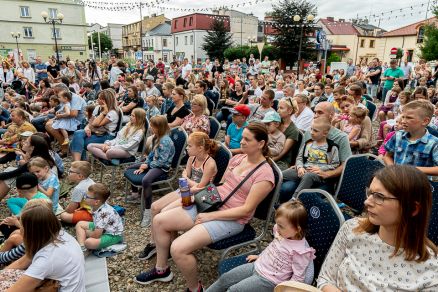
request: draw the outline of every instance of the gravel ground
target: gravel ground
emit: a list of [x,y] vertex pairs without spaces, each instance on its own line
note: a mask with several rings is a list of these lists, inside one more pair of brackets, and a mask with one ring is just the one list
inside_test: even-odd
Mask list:
[[[140,227],[140,205],[136,204],[129,204],[124,202],[124,177],[120,171],[113,182],[110,174],[108,173],[103,176],[103,182],[107,185],[113,184],[113,191],[108,203],[122,206],[126,209],[125,220],[125,230],[124,237],[128,246],[126,250],[120,254],[110,258],[107,258],[108,272],[111,291],[183,291],[186,289],[184,280],[174,264],[170,259],[171,268],[175,278],[169,283],[153,283],[152,285],[144,286],[138,284],[133,281],[133,277],[139,273],[153,267],[155,263],[155,257],[147,261],[141,261],[137,257],[140,252],[149,240],[150,236],[150,229]],[[221,253],[205,248],[196,253],[198,261],[198,267],[203,271],[199,274],[204,287],[207,287],[217,279],[217,265]],[[0,218],[4,218],[10,215],[5,203],[0,204]],[[95,165],[95,168],[91,176],[96,182],[100,182],[100,167]],[[64,159],[65,169],[68,170],[70,163],[70,157]],[[259,230],[262,225],[260,221],[254,220],[254,227]],[[65,207],[68,203],[67,198],[61,198],[60,201]],[[66,227],[66,229],[70,234],[75,235],[74,228]],[[266,246],[270,241],[269,235],[262,245]],[[154,200],[157,200],[162,194],[154,195]],[[1,172],[8,165],[2,165],[0,169]],[[14,161],[9,165],[14,165]]]
[[[133,277],[139,273],[153,267],[155,263],[155,257],[147,261],[141,261],[137,257],[140,252],[149,240],[150,236],[150,229],[140,227],[140,206],[136,204],[127,204],[124,200],[124,177],[120,171],[113,182],[110,173],[103,175],[103,182],[107,185],[113,184],[113,191],[109,203],[122,206],[126,209],[125,220],[125,231],[124,236],[128,247],[123,253],[107,259],[108,272],[111,291],[184,291],[186,287],[183,277],[177,269],[172,260],[170,260],[171,268],[175,278],[169,283],[156,283],[146,286],[139,285],[133,281]],[[206,288],[218,278],[217,267],[220,255],[219,252],[205,248],[195,253],[198,260],[198,269],[202,270],[199,277]],[[0,218],[5,218],[9,213],[5,204],[0,204]],[[100,179],[99,172],[100,168],[97,166],[91,176],[97,183]],[[254,220],[253,225],[258,231],[262,226],[262,222]],[[271,240],[269,235],[262,241],[262,246],[267,246]],[[378,129],[378,122],[374,121],[373,126],[374,137],[376,137],[376,129]],[[65,165],[65,169],[68,169],[70,162],[70,158],[64,159]],[[222,141],[225,133],[222,130],[217,140]],[[65,197],[59,201],[65,205],[68,203]],[[65,228],[74,236],[74,228]],[[164,193],[159,195],[154,195],[154,200],[157,200]],[[3,170],[7,165],[0,166],[0,170]]]

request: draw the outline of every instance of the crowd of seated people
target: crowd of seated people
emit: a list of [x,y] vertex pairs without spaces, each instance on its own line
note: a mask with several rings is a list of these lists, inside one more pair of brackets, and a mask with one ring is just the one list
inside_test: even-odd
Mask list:
[[[387,165],[375,174],[364,195],[366,213],[347,221],[342,226],[316,278],[317,287],[324,291],[374,291],[378,290],[431,291],[438,289],[438,271],[437,246],[426,237],[433,201],[430,181],[436,181],[438,174],[438,100],[430,67],[423,60],[406,75],[392,60],[387,68],[376,59],[360,68],[349,63],[347,70],[335,70],[330,74],[322,74],[318,68],[309,66],[303,74],[286,73],[267,57],[262,61],[252,58],[245,60],[192,64],[187,60],[172,62],[168,70],[159,62],[138,63],[133,67],[112,56],[108,63],[92,61],[57,64],[52,58],[47,66],[39,57],[33,69],[25,62],[11,74],[10,64],[2,64],[3,91],[0,112],[0,200],[11,215],[1,221],[0,263],[8,266],[0,272],[0,288],[9,291],[26,291],[56,284],[61,291],[85,291],[85,258],[90,251],[104,249],[123,241],[124,221],[112,206],[109,188],[92,180],[90,156],[117,167],[121,161],[138,156],[139,149],[143,149],[141,160],[125,169],[123,173],[141,181],[141,188],[132,187],[127,199],[129,206],[143,200],[141,227],[151,229],[151,238],[133,244],[145,244],[138,258],[145,260],[157,259],[152,269],[133,276],[136,283],[148,285],[154,282],[170,282],[174,276],[168,261],[172,258],[183,279],[188,291],[273,291],[276,285],[289,280],[303,282],[305,271],[315,257],[315,250],[306,241],[307,211],[297,197],[302,189],[323,189],[333,194],[349,157],[355,154],[374,153]],[[254,216],[256,208],[276,188],[273,163],[278,165],[283,175],[271,241],[261,254],[247,256],[248,263],[226,272],[207,288],[198,270],[198,262],[194,254],[204,247],[241,233]],[[182,203],[180,191],[169,192],[156,201],[153,195],[153,183],[170,174],[177,148],[170,131],[177,128],[187,133],[187,148],[179,155],[186,157],[182,178],[186,179],[192,196],[209,187],[219,171],[215,156],[222,142],[232,156],[216,189],[219,197],[227,202],[213,212],[198,212],[196,206],[188,208]],[[60,184],[64,179],[74,184],[63,207],[59,204]],[[13,81],[22,81],[25,95],[10,88]],[[73,237],[59,222],[75,225]],[[72,162],[64,174],[64,158],[70,155]],[[222,130],[216,141],[209,137],[215,130]],[[220,126],[210,124],[216,116]]]

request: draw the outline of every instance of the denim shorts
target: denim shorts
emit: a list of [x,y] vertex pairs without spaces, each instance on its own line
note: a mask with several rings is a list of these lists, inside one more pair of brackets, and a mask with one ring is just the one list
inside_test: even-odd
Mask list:
[[[213,243],[232,236],[242,232],[244,228],[244,224],[241,224],[236,221],[226,220],[217,220],[213,221],[209,221],[202,224],[208,232]],[[191,209],[185,209],[188,215],[192,218],[193,222],[195,221],[197,214],[197,209],[195,204]]]

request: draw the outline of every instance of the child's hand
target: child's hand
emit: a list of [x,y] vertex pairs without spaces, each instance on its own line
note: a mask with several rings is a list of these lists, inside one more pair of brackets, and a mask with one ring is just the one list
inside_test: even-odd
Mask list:
[[250,263],[256,261],[259,256],[257,255],[249,255],[246,259],[247,262]]
[[298,168],[297,174],[298,172],[298,177],[302,178],[301,177],[306,173],[306,171],[303,167],[299,167],[301,168]]

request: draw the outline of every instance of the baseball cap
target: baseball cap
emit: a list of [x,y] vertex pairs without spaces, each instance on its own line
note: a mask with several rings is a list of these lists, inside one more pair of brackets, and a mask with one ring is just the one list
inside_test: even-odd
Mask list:
[[37,186],[38,186],[38,178],[34,174],[27,172],[26,172],[17,177],[16,182],[16,187],[17,189],[26,190],[33,188]]
[[147,75],[145,78],[145,80],[150,80],[154,81],[154,77],[151,75]]
[[276,122],[281,122],[281,118],[277,112],[273,111],[270,111],[266,113],[262,121],[263,123]]
[[33,132],[29,131],[26,131],[20,134],[20,136],[24,138],[25,138],[29,137],[33,135]]
[[248,117],[249,116],[251,111],[250,110],[248,106],[241,104],[243,105],[236,105],[234,108],[230,109],[230,112],[233,114],[241,114],[246,117]]

